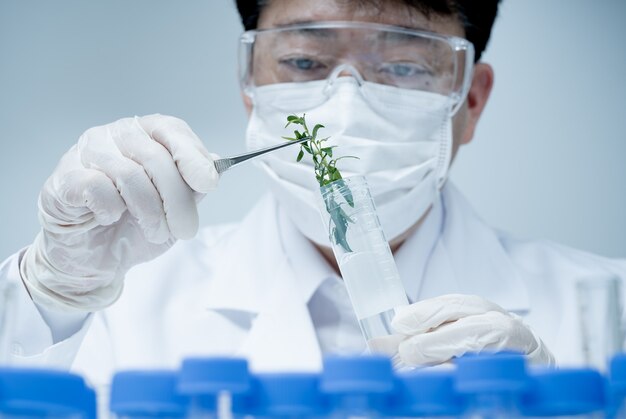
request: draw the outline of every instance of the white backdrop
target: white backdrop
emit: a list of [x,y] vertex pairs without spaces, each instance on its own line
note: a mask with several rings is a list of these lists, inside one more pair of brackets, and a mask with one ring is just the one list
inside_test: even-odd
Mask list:
[[[246,119],[240,100],[236,75],[237,39],[242,29],[232,0],[119,0],[97,1],[71,0],[0,0],[0,191],[0,260],[29,243],[37,232],[36,199],[41,186],[61,156],[85,129],[123,117],[159,112],[185,118],[211,151],[224,155],[243,151]],[[626,3],[622,0],[504,0],[485,59],[496,68],[496,86],[473,143],[462,149],[451,176],[489,223],[524,237],[545,238],[610,256],[626,257],[626,110],[626,47]],[[218,190],[201,203],[201,224],[239,220],[265,189],[252,166],[226,173]]]

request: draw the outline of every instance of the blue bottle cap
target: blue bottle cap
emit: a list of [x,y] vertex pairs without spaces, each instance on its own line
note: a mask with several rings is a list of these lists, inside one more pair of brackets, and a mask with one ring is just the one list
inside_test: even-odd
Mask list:
[[53,417],[76,416],[87,418],[96,418],[96,396],[94,391],[86,385],[82,377],[74,374],[61,371],[37,369],[5,368],[0,368],[0,416],[7,415],[34,417]]
[[607,385],[608,389],[607,418],[616,417],[617,412],[624,403],[626,396],[626,353],[616,354],[611,360],[609,367],[609,377]]
[[250,375],[248,369],[248,364],[246,360],[241,358],[225,357],[211,357],[209,358],[190,358],[184,360],[182,366],[179,377],[178,389],[183,394],[194,396],[206,395],[211,396],[216,396],[221,392],[228,392],[232,394],[239,394],[247,392],[250,387]]
[[626,396],[626,353],[616,354],[612,359],[611,358],[609,375],[610,379],[609,383],[611,392],[622,396]]
[[528,377],[526,369],[524,356],[519,353],[506,351],[507,352],[468,354],[456,359],[457,369],[455,383],[455,390],[462,394],[495,393],[521,393],[528,386]]
[[289,417],[322,416],[327,412],[326,405],[319,389],[319,375],[311,373],[265,373],[253,376],[250,395],[240,405],[235,398],[233,405],[233,412],[237,413],[263,417]]
[[599,372],[591,369],[553,369],[543,368],[530,370],[529,391],[524,395],[522,403],[522,412],[528,416],[561,416],[589,413],[605,409],[605,380]]
[[188,409],[188,398],[179,394],[176,388],[178,376],[175,371],[166,371],[153,370],[149,371],[123,371],[115,374],[112,381],[110,401],[110,411],[118,415],[161,417],[165,416],[176,417],[185,417]]
[[388,357],[376,355],[368,356],[329,356],[324,359],[324,368],[320,382],[320,390],[327,399],[331,410],[343,412],[347,414],[368,416],[374,412],[380,412],[387,408],[391,396],[395,388],[394,376],[391,362]]
[[450,369],[429,368],[415,371],[397,373],[396,382],[397,389],[389,405],[389,410],[385,416],[402,417],[459,416],[464,410],[465,406],[463,398],[454,391],[454,371]]
[[321,378],[320,387],[323,393],[329,394],[352,393],[390,393],[394,388],[394,376],[391,362],[388,357],[378,355],[358,356],[350,356],[335,355],[325,357],[323,364],[323,372]]

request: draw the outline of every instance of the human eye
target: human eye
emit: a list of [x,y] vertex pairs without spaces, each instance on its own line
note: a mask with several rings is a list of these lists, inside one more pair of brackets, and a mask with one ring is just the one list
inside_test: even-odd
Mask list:
[[402,78],[411,78],[428,77],[432,75],[432,72],[425,66],[421,64],[416,63],[404,62],[394,62],[392,63],[385,63],[381,66],[379,71],[384,74],[388,76]]
[[378,79],[382,83],[399,87],[413,89],[423,89],[428,90],[432,89],[436,82],[437,77],[434,71],[428,66],[419,62],[398,61],[382,63],[378,68]]
[[280,60],[280,64],[290,69],[290,70],[302,72],[313,71],[321,69],[325,67],[323,63],[314,59],[307,57],[290,57],[288,58],[284,58]]

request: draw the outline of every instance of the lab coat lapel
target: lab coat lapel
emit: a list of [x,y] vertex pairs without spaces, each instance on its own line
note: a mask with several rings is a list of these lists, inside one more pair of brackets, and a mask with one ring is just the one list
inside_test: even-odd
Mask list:
[[251,211],[230,235],[222,240],[220,254],[216,258],[220,262],[206,269],[212,269],[211,279],[204,297],[206,308],[220,310],[235,310],[258,314],[263,307],[276,277],[275,272],[285,259],[276,230],[276,210],[271,199],[265,196]]
[[296,284],[297,279],[291,266],[286,260],[276,272],[276,281],[272,292],[266,302],[265,306],[256,320],[241,350],[241,354],[245,356],[250,360],[251,368],[256,371],[319,371],[321,367],[321,352],[307,306]]
[[447,290],[458,290],[459,293],[479,295],[500,305],[509,311],[524,315],[529,309],[529,292],[521,277],[519,270],[513,263],[494,231],[482,221],[452,184],[447,184],[443,191],[444,217],[443,232],[435,247],[425,278],[426,282],[431,282],[429,293],[427,285],[422,289],[428,294],[433,292],[433,281],[437,281],[434,289]]
[[250,213],[223,247],[223,262],[216,266],[212,281],[207,292],[206,307],[227,316],[231,313],[238,316],[242,312],[248,313],[253,319],[238,353],[249,358],[251,368],[257,371],[305,369],[318,370],[321,366],[321,353],[305,299],[298,288],[297,275],[290,264],[280,239],[277,204],[271,197],[265,197]]

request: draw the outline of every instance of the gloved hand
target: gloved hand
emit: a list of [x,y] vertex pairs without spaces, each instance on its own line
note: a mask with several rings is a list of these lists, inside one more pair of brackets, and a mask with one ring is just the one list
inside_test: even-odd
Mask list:
[[47,309],[67,311],[94,311],[112,304],[120,295],[125,274],[132,266],[152,259],[166,251],[176,240],[194,237],[198,228],[197,201],[207,192],[215,188],[219,177],[213,165],[213,158],[185,122],[171,116],[152,115],[144,117],[126,118],[110,124],[89,129],[63,157],[51,176],[45,183],[39,197],[39,217],[42,230],[22,258],[20,265],[21,275],[34,301]]
[[406,365],[431,365],[444,363],[467,352],[477,352],[484,349],[495,351],[508,349],[519,351],[527,355],[530,362],[536,364],[555,365],[554,357],[539,338],[524,324],[519,316],[508,312],[499,306],[478,296],[469,295],[451,294],[420,301],[405,307],[398,308],[391,324],[393,329],[405,338],[398,345],[399,359]]

